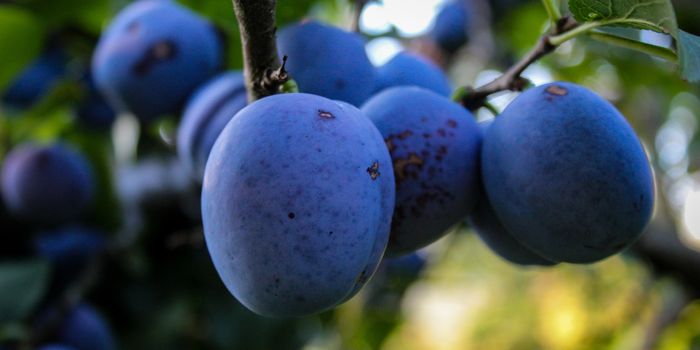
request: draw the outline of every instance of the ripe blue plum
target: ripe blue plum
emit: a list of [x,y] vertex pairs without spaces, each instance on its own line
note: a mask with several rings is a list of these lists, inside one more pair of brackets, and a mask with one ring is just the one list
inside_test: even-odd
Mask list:
[[280,54],[289,56],[286,67],[301,91],[343,101],[358,106],[371,96],[376,87],[376,71],[370,62],[365,51],[363,41],[357,34],[348,32],[338,28],[312,21],[308,21],[291,25],[281,30],[278,34],[277,44]]
[[378,79],[378,91],[389,87],[405,85],[411,85],[425,88],[446,97],[451,94],[452,89],[449,81],[441,69],[426,59],[414,54],[406,52],[401,52],[396,55],[386,63],[377,69]]
[[[483,186],[483,182],[480,182],[480,192],[475,209],[469,219],[470,224],[473,226],[477,234],[486,245],[499,256],[512,263],[520,265],[536,265],[547,266],[557,264],[538,255],[534,252],[526,247],[512,236],[499,220],[484,191]],[[483,136],[494,120],[480,122],[478,125]]]
[[65,53],[61,50],[57,48],[50,48],[27,67],[15,80],[5,92],[2,97],[3,102],[11,106],[19,108],[27,108],[36,102],[51,89],[58,80],[65,75],[66,66],[68,59]]
[[116,118],[116,114],[114,110],[97,89],[92,78],[88,75],[83,80],[86,95],[76,111],[78,121],[83,125],[94,130],[108,130],[112,125]]
[[116,344],[111,331],[107,324],[100,314],[91,306],[83,303],[74,308],[66,317],[60,327],[58,333],[58,342],[74,348],[76,350],[112,350],[116,348]]
[[435,18],[434,25],[429,34],[430,37],[444,50],[448,52],[454,52],[462,46],[468,41],[467,29],[470,21],[468,9],[464,0],[456,0],[449,3],[443,7]]
[[636,240],[650,219],[654,201],[654,183],[651,168],[641,143],[625,119],[610,103],[583,87],[571,83],[555,82],[527,90],[512,102],[487,130],[482,151],[482,170],[485,192],[503,226],[519,241],[542,257],[555,262],[588,263],[603,259],[622,250]]
[[26,144],[19,146],[11,151],[5,159],[2,170],[2,194],[6,206],[11,213],[23,219],[30,220],[40,223],[50,223],[54,224],[67,222],[79,216],[91,201],[94,194],[95,183],[91,167],[86,158],[62,143],[58,143],[53,145],[45,146]]
[[105,235],[97,231],[81,227],[68,227],[55,231],[45,232],[38,235],[34,238],[34,249],[38,255],[48,259],[52,264],[56,273],[54,275],[59,278],[69,279],[78,274],[86,265],[92,257],[101,253],[106,249],[107,243]]
[[447,229],[466,217],[474,207],[478,192],[478,163],[481,135],[472,115],[466,109],[444,97],[423,88],[402,86],[386,89],[362,105],[362,111],[372,120],[383,136],[392,158],[396,184],[396,207],[393,215],[391,235],[386,253],[401,254],[413,251],[433,242],[444,235]]
[[312,94],[295,93],[270,96],[254,102],[243,109],[230,121],[217,140],[207,161],[202,190],[202,214],[206,241],[213,262],[225,285],[242,304],[258,314],[269,316],[296,316],[317,313],[335,306],[352,296],[369,279],[376,268],[388,239],[392,209],[394,205],[394,178],[389,154],[378,131],[357,108]]
[[151,121],[162,115],[176,113],[192,91],[216,72],[221,67],[222,49],[216,31],[209,22],[173,1],[145,0],[132,3],[121,11],[102,35],[93,56],[92,65],[92,73],[97,86],[111,104],[118,110],[129,110],[143,121]]
[[178,154],[180,159],[189,171],[191,176],[198,180],[202,179],[207,158],[217,138],[230,119],[247,104],[246,88],[242,73],[238,71],[234,71],[221,74],[213,78],[197,90],[188,101],[183,117],[178,130],[177,141]]

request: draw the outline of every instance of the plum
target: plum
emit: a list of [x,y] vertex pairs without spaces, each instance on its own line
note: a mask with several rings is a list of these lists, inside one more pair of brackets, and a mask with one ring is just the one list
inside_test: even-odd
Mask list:
[[409,85],[421,87],[428,89],[443,96],[448,97],[451,93],[452,89],[449,81],[441,69],[426,59],[415,54],[405,52],[401,52],[396,55],[386,63],[377,69],[378,79],[378,91],[389,87],[405,85]]
[[216,72],[221,66],[222,50],[217,33],[211,24],[196,14],[172,1],[146,0],[132,3],[121,11],[102,35],[94,53],[92,63],[92,73],[97,86],[111,104],[118,110],[129,110],[145,123],[163,115],[176,113],[192,91]]
[[220,74],[196,90],[188,102],[178,130],[177,145],[179,157],[194,179],[201,180],[209,153],[218,136],[231,118],[247,104],[246,88],[243,76],[239,70]]
[[[499,220],[483,190],[483,180],[480,184],[480,191],[475,209],[469,219],[470,224],[473,226],[477,234],[486,245],[499,256],[509,262],[520,265],[536,265],[547,266],[557,264],[538,255],[534,252],[526,247],[512,236]],[[483,136],[494,120],[489,120],[477,123]]]
[[36,102],[52,88],[56,82],[62,78],[66,72],[66,67],[68,59],[65,53],[60,49],[54,47],[48,49],[25,69],[11,84],[2,97],[3,102],[11,106],[19,108],[27,108]]
[[387,242],[394,199],[394,180],[390,157],[378,131],[357,108],[312,94],[292,93],[266,97],[245,107],[229,122],[215,143],[206,165],[202,193],[202,214],[206,242],[213,262],[226,287],[246,307],[259,314],[269,316],[298,316],[320,312],[335,306],[357,292],[375,270]]
[[361,109],[374,123],[383,136],[392,158],[396,184],[396,203],[387,253],[396,255],[413,251],[433,242],[444,235],[447,229],[466,217],[474,207],[478,192],[478,163],[481,135],[471,113],[459,105],[442,96],[423,88],[402,86],[387,89],[376,95],[364,104]]
[[643,148],[633,130],[623,117],[610,103],[583,87],[568,82],[555,82],[527,90],[511,103],[487,130],[482,151],[482,172],[485,191],[497,217],[514,238],[539,255],[554,262],[589,263],[603,259],[622,250],[636,240],[650,219],[654,202],[654,182],[651,168]]
[[1,184],[3,198],[8,211],[20,218],[35,221],[39,223],[60,223],[67,222],[81,215],[91,201],[94,194],[95,186],[92,169],[86,158],[62,143],[57,143],[52,145],[42,146],[31,144],[25,144],[17,147],[10,152],[3,163]]
[[116,348],[116,344],[110,329],[99,313],[90,305],[84,303],[75,307],[66,317],[59,328],[58,335],[59,342],[78,350],[111,350]]
[[101,253],[106,249],[107,243],[105,235],[100,232],[90,229],[82,227],[68,227],[55,231],[44,232],[34,237],[34,247],[37,254],[48,259],[52,264],[56,272],[54,275],[60,278],[69,279],[73,276],[78,274],[86,265],[92,257]]
[[116,119],[116,112],[103,97],[95,85],[94,81],[88,73],[83,79],[83,83],[85,91],[85,96],[76,111],[77,119],[81,124],[93,130],[109,130]]
[[434,25],[428,35],[444,50],[451,53],[456,51],[468,41],[467,28],[470,21],[468,8],[464,0],[454,0],[443,7],[439,12],[434,21]]
[[300,91],[346,102],[358,106],[368,99],[375,90],[376,82],[376,72],[369,60],[364,48],[363,40],[356,34],[348,32],[338,28],[312,21],[308,21],[291,25],[284,28],[278,33],[277,43],[280,54],[289,56],[285,66],[298,85]]

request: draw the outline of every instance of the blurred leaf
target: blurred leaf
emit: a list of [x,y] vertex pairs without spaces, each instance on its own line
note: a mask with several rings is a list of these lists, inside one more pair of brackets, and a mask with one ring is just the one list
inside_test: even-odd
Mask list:
[[594,1],[588,0],[569,0],[569,7],[576,20],[580,22],[600,21],[609,22],[610,25],[615,25],[643,29],[647,29],[667,33],[674,35],[678,30],[674,11],[670,0],[598,0]]
[[41,53],[44,31],[41,21],[30,13],[17,7],[11,6],[0,6],[0,63],[0,91],[4,91],[13,80],[22,70],[26,66]]
[[41,260],[32,260],[34,261],[16,262],[9,262],[0,265],[0,322],[7,322],[21,319],[28,315],[41,299],[48,285],[50,268],[48,262]]
[[680,62],[680,66],[683,77],[692,82],[700,81],[700,37],[693,35],[680,29],[678,39],[679,49],[678,47]]
[[27,8],[41,18],[43,22],[52,27],[58,27],[66,25],[77,25],[94,33],[99,32],[105,20],[109,14],[109,0],[95,0],[91,1],[75,0],[50,1],[40,0],[19,0],[17,2]]
[[10,340],[19,340],[25,338],[29,333],[27,328],[23,324],[19,323],[10,323],[6,324],[0,325],[0,342]]

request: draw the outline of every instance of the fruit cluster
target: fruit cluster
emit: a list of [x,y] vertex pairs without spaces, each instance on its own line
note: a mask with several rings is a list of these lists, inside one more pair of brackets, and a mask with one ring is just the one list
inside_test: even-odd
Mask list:
[[[488,246],[505,259],[521,265],[553,265],[561,262],[591,263],[616,254],[634,242],[650,219],[654,202],[654,179],[643,148],[626,119],[609,103],[584,87],[560,81],[526,90],[492,122],[478,124],[470,112],[447,97],[453,89],[441,69],[416,53],[402,52],[380,67],[374,67],[366,56],[363,40],[356,34],[312,20],[280,29],[277,42],[280,54],[288,57],[286,67],[301,92],[274,95],[248,103],[243,75],[238,71],[221,72],[221,45],[210,23],[171,1],[140,1],[126,7],[102,35],[91,64],[94,84],[116,110],[132,113],[145,123],[185,108],[177,135],[178,155],[193,179],[202,183],[201,212],[207,247],[221,279],[237,300],[256,313],[271,316],[296,316],[320,312],[347,301],[367,283],[384,257],[409,254],[434,242],[467,218]],[[94,196],[91,168],[83,157],[64,144],[19,146],[6,158],[2,171],[2,195],[7,209],[18,217],[53,226],[75,224]],[[86,263],[86,256],[106,248],[101,236],[73,227],[37,237],[37,251],[69,270]],[[433,35],[450,51],[463,44],[467,35],[447,35],[436,28]],[[80,307],[67,319],[96,324],[91,308]],[[57,339],[78,349],[109,349],[109,341],[83,348],[68,336]],[[465,22],[466,16],[461,8],[442,22]],[[107,339],[105,330],[91,332]],[[32,74],[55,74],[51,69]]]

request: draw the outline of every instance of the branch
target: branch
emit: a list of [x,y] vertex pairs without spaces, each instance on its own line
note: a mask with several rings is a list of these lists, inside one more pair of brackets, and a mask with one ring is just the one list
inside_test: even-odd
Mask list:
[[498,78],[483,86],[477,89],[467,88],[467,93],[457,99],[462,105],[470,110],[475,110],[483,106],[488,96],[495,93],[508,90],[515,91],[522,91],[530,82],[520,75],[532,64],[555,50],[557,46],[550,43],[550,38],[570,31],[579,26],[573,18],[568,16],[560,19],[550,32],[542,36],[538,41],[535,47],[524,57],[510,68]]
[[234,10],[238,21],[243,51],[244,71],[249,102],[278,93],[281,87],[289,78],[283,66],[281,66],[276,46],[275,6],[276,0],[233,0]]
[[371,0],[350,0],[354,3],[353,16],[351,26],[351,31],[359,33],[360,31],[359,24],[361,15],[364,8]]

